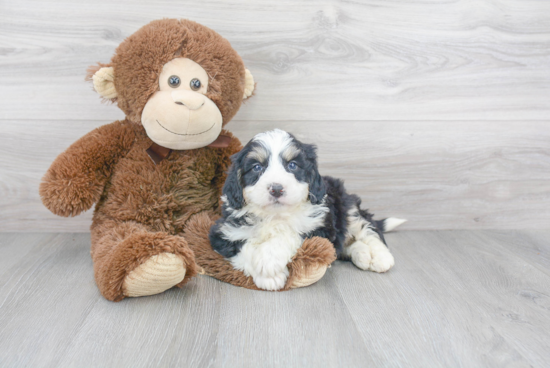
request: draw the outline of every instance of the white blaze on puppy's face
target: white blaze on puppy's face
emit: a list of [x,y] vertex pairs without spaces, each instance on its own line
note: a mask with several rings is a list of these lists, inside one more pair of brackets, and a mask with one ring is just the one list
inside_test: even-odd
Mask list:
[[[286,132],[279,130],[274,130],[256,136],[253,140],[261,145],[250,152],[247,156],[257,159],[262,167],[262,173],[257,182],[253,185],[246,186],[243,191],[243,195],[247,204],[262,207],[269,207],[274,210],[288,206],[295,206],[307,201],[309,192],[309,187],[308,183],[300,182],[295,175],[284,167],[301,152],[294,146],[292,137]],[[272,193],[276,190],[279,190],[279,195],[275,197]]]

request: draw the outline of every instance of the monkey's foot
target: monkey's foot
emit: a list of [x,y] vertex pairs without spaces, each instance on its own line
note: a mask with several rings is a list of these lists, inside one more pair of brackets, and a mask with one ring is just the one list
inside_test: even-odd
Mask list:
[[145,296],[160,293],[174,286],[181,287],[197,274],[197,268],[194,254],[183,237],[166,233],[150,231],[143,225],[132,222],[107,222],[100,224],[96,224],[92,229],[92,255],[96,282],[100,291],[105,298],[112,301],[119,301],[127,297]]
[[322,264],[315,264],[303,269],[303,271],[297,270],[295,278],[289,288],[298,288],[308,286],[313,284],[320,280],[325,274],[329,266]]
[[[202,267],[203,273],[234,285],[256,290],[267,289],[261,282],[262,289],[258,287],[251,276],[245,276],[243,272],[235,269],[230,262],[217,252],[213,251],[208,240],[208,233],[215,219],[207,213],[201,213],[192,217],[187,223],[184,235],[195,255],[197,264]],[[329,240],[318,237],[314,237],[305,240],[291,261],[287,266],[289,273],[283,288],[279,285],[267,288],[273,290],[287,290],[295,288],[308,286],[320,280],[325,274],[327,269],[336,258],[335,249]]]
[[303,287],[311,285],[320,280],[325,274],[329,266],[336,258],[335,249],[331,242],[324,238],[314,237],[305,240],[290,264],[288,266],[290,273],[285,289],[289,289]]
[[175,286],[184,280],[186,272],[186,268],[182,258],[172,253],[161,253],[151,257],[144,263],[132,270],[125,278],[123,284],[123,292],[125,296],[132,297],[146,296],[160,293]]

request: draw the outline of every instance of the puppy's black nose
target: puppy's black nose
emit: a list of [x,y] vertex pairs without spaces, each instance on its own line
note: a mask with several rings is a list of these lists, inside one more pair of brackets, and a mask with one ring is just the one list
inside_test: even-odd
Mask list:
[[275,183],[271,185],[269,189],[270,194],[274,197],[277,198],[281,197],[283,194],[284,189],[282,185],[277,183]]

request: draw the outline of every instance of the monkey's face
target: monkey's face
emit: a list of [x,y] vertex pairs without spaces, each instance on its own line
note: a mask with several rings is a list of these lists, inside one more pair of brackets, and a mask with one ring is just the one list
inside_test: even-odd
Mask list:
[[252,95],[255,87],[254,78],[230,43],[211,29],[189,20],[164,19],[154,21],[138,30],[119,45],[110,63],[89,67],[87,78],[93,81],[94,89],[105,99],[115,102],[126,115],[126,120],[136,124],[142,124],[149,138],[160,146],[176,150],[187,150],[205,147],[216,141],[221,132],[222,126],[229,122],[239,110],[241,103]]
[[206,96],[209,79],[207,72],[197,63],[187,58],[176,58],[165,64],[159,78],[159,90],[152,95],[147,102],[142,112],[141,121],[150,139],[161,146],[177,150],[187,150],[206,146],[216,140],[222,129],[222,115],[215,103]]

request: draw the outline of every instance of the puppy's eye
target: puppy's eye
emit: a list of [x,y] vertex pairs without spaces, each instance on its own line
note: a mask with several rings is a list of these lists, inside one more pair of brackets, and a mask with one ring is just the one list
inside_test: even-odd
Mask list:
[[191,89],[195,90],[195,91],[200,89],[201,87],[201,83],[199,79],[195,78],[190,81],[190,85]]
[[262,166],[259,164],[255,164],[252,169],[253,169],[254,172],[260,172],[262,170]]
[[177,88],[181,83],[179,76],[173,75],[169,77],[168,82],[169,86],[173,88]]
[[292,161],[288,164],[288,168],[291,170],[296,170],[298,166],[297,166],[296,162]]

